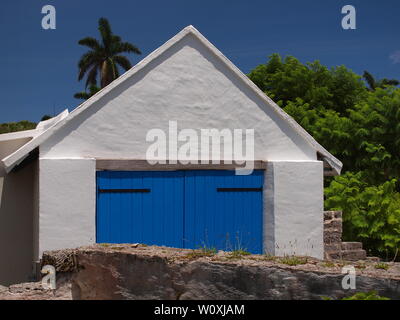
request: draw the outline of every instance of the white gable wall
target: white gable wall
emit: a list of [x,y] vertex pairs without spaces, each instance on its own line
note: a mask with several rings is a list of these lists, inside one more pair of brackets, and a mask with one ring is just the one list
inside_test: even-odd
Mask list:
[[267,106],[259,97],[230,71],[201,43],[190,33],[178,43],[137,73],[114,89],[85,111],[77,118],[69,122],[41,146],[41,156],[48,158],[71,157],[120,158],[145,159],[146,151],[150,144],[145,139],[149,129],[158,128],[168,131],[169,120],[178,121],[178,129],[224,128],[239,129],[255,129],[255,159],[282,160],[316,160],[316,151],[272,109]]
[[[145,159],[147,149],[151,143],[145,141],[148,130],[158,128],[168,132],[169,120],[178,121],[178,129],[255,129],[255,160],[265,160],[269,162],[265,180],[264,229],[264,249],[272,253],[285,255],[289,250],[276,249],[278,245],[288,246],[294,238],[299,242],[296,253],[322,257],[322,163],[316,160],[316,151],[276,111],[271,108],[249,87],[193,35],[189,34],[177,44],[109,92],[75,118],[65,124],[40,146],[40,251],[88,244],[95,241],[95,158],[122,159]],[[314,249],[309,251],[310,240]]]

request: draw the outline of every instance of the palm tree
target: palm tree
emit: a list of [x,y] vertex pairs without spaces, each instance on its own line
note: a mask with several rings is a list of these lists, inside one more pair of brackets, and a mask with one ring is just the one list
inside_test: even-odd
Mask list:
[[86,100],[88,99],[102,89],[100,88],[95,85],[91,85],[89,88],[89,92],[85,91],[79,92],[74,95],[74,98],[79,99]]
[[[100,88],[103,88],[120,76],[118,66],[127,72],[132,66],[128,58],[120,54],[127,53],[141,54],[141,51],[134,45],[128,42],[122,42],[120,37],[113,34],[109,23],[106,18],[100,18],[98,30],[99,30],[101,37],[101,42],[92,37],[87,37],[82,39],[78,42],[79,44],[90,48],[90,50],[82,56],[78,64],[79,70],[78,81],[82,80],[86,74],[87,76],[85,90],[90,86],[97,87],[97,79],[99,74]],[[82,93],[86,94],[86,92],[82,92],[74,95],[80,98],[86,99]],[[89,94],[93,93],[92,90]]]
[[369,89],[370,91],[374,91],[378,88],[383,88],[386,86],[396,86],[400,84],[400,83],[398,80],[394,79],[390,79],[384,78],[380,80],[377,81],[369,72],[365,71],[364,72],[363,77],[366,81],[368,83]]
[[45,121],[50,119],[53,118],[53,117],[47,114],[43,116],[40,121]]

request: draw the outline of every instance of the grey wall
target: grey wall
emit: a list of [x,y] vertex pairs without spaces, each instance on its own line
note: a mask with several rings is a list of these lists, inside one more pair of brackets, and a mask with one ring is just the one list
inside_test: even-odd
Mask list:
[[16,172],[11,173],[4,177],[1,190],[0,217],[0,284],[5,285],[29,281],[32,273],[33,243],[33,191],[36,162],[33,162]]
[[8,156],[25,144],[33,138],[27,137],[29,138],[24,138],[7,141],[3,141],[1,142],[0,153],[0,159],[2,159]]

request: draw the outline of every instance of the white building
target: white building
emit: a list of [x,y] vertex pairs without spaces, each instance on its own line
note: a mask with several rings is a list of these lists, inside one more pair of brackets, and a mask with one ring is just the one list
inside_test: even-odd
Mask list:
[[[119,78],[70,113],[65,111],[55,118],[40,123],[35,130],[0,135],[0,168],[3,178],[0,212],[0,284],[27,281],[43,251],[89,245],[98,242],[134,242],[191,248],[207,246],[228,250],[238,248],[278,255],[293,254],[323,258],[323,176],[340,174],[342,164],[321,146],[302,128],[259,89],[219,51],[193,27],[189,26],[183,30]],[[161,129],[168,134],[171,122],[177,124],[178,130],[191,129],[198,133],[202,129],[254,129],[254,173],[250,175],[234,175],[235,163],[184,164],[171,161],[166,164],[148,164],[146,156],[151,143],[145,139],[151,129]],[[208,158],[206,153],[190,140],[189,146],[198,150],[199,157]],[[176,160],[168,152],[165,160]]]

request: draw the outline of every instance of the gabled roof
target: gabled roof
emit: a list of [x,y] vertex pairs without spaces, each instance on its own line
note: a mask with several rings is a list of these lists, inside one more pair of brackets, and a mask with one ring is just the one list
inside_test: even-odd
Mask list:
[[[3,134],[0,135],[0,149],[3,143],[23,139],[31,139],[31,140],[18,149],[1,160],[0,173],[0,177],[4,172],[9,173],[14,167],[23,161],[29,154],[32,151],[42,142],[45,135],[51,129],[62,120],[66,118],[69,114],[68,110],[65,110],[58,115],[48,120],[39,122],[35,129]],[[7,166],[5,165],[9,159],[13,159],[11,165]]]
[[1,160],[3,166],[5,171],[9,172],[31,152],[67,123],[80,115],[84,111],[94,105],[97,101],[138,72],[155,59],[160,56],[186,36],[190,34],[196,38],[206,47],[229,69],[247,86],[251,89],[270,107],[300,135],[307,142],[315,149],[319,159],[323,160],[326,166],[333,171],[332,174],[340,174],[342,163],[325,149],[307,132],[291,117],[287,114],[273,101],[263,92],[243,73],[211,43],[196,29],[192,26],[188,26],[129,70],[117,79],[101,90],[70,113],[64,113],[58,116],[58,120],[41,133],[12,154]]

